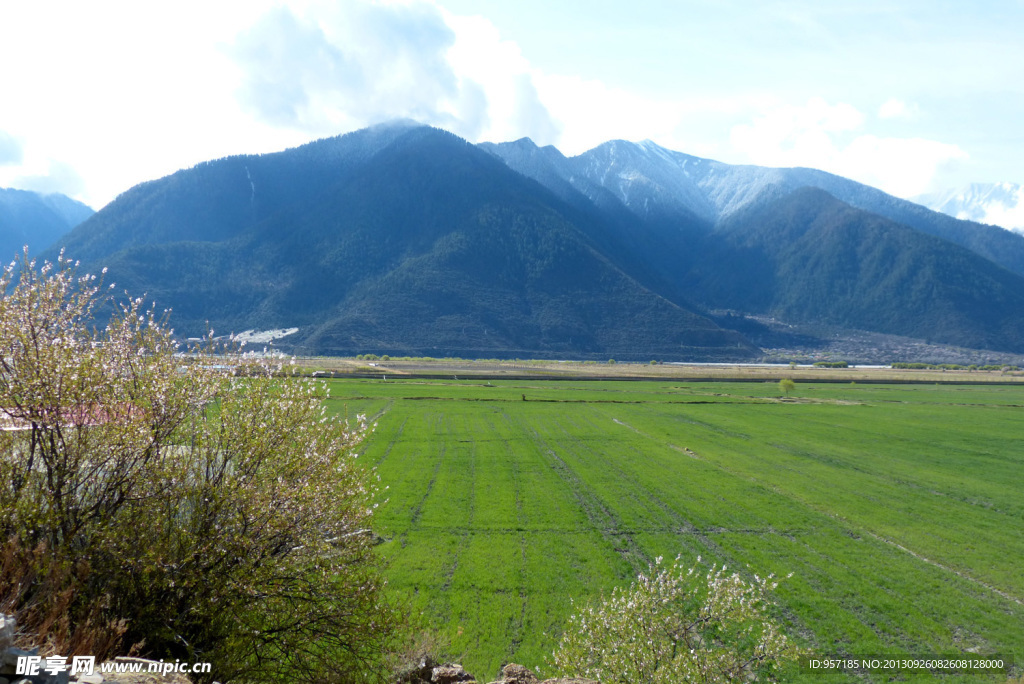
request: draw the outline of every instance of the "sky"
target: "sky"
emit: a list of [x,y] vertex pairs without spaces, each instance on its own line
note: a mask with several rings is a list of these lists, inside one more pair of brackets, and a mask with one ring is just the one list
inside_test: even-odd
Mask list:
[[306,0],[285,3],[268,0],[0,1],[0,187],[65,193],[98,209],[132,186],[225,155],[267,153],[396,118],[410,118],[449,130],[473,142],[514,140],[525,136],[574,156],[610,139],[651,140],[667,148],[735,164],[815,167],[846,176],[904,198],[975,183],[1024,182],[1024,0],[983,1],[911,0],[544,0]]

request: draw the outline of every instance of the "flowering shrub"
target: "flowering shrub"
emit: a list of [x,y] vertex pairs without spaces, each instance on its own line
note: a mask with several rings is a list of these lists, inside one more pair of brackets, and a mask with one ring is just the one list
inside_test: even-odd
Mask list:
[[[146,655],[214,662],[213,678],[258,681],[323,681],[325,672],[346,671],[353,682],[372,674],[383,645],[396,629],[397,614],[386,605],[369,527],[376,492],[368,472],[356,466],[353,450],[367,429],[364,420],[353,426],[325,416],[325,384],[282,376],[283,369],[264,362],[197,351],[181,354],[170,330],[138,298],[116,305],[99,278],[75,275],[74,266],[61,257],[56,264],[8,266],[0,277],[0,534],[6,542],[0,566],[0,610],[18,613],[20,624],[39,630],[54,630],[62,647],[86,644],[109,651],[133,646]],[[91,328],[95,314],[113,311],[102,331]]]
[[605,684],[679,684],[685,682],[750,681],[760,677],[770,678],[779,665],[799,658],[799,651],[787,638],[770,615],[771,604],[766,593],[778,585],[771,576],[748,582],[735,573],[726,575],[726,567],[712,567],[703,574],[696,565],[687,569],[678,560],[666,568],[659,557],[646,575],[642,573],[627,591],[617,587],[610,597],[587,607],[571,617],[553,657],[553,665],[568,676],[595,678]]

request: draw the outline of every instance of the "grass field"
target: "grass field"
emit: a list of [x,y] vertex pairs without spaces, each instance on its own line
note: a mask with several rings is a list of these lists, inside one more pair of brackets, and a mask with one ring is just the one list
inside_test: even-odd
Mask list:
[[776,592],[784,622],[813,652],[824,656],[897,654],[922,656],[973,652],[1024,657],[1024,446],[1020,439],[1024,405],[1024,387],[990,386],[799,384],[790,400],[780,401],[778,383],[381,380],[332,380],[332,411],[375,415],[379,425],[361,453],[389,489],[376,523],[390,567],[390,583],[447,639],[470,671],[485,679],[510,660],[536,667],[552,649],[571,607],[570,596],[584,601],[628,582],[656,556],[695,558],[761,574],[795,574]]

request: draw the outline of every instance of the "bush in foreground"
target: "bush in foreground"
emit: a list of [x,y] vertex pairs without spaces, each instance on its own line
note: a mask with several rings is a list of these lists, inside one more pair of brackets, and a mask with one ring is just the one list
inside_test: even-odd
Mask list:
[[23,264],[16,285],[14,264],[0,276],[0,452],[0,533],[6,544],[0,559],[0,610],[16,613],[22,627],[36,631],[35,643],[62,653],[103,656],[131,647],[145,655],[214,662],[213,678],[255,681],[364,681],[374,677],[382,650],[395,631],[398,617],[386,604],[369,526],[375,492],[366,472],[355,465],[353,451],[366,426],[351,427],[324,416],[324,385],[280,377],[279,368],[200,353],[180,355],[171,333],[137,298],[115,306],[109,324],[99,332],[91,327],[95,312],[114,303],[94,277],[77,275],[62,257],[56,265]]
[[797,659],[801,652],[789,641],[771,615],[772,604],[766,594],[778,585],[771,576],[748,582],[737,574],[727,575],[725,566],[700,573],[697,565],[687,569],[678,560],[666,568],[659,557],[647,575],[641,574],[629,589],[616,588],[610,597],[588,607],[571,617],[553,657],[553,665],[566,675],[600,680],[603,684],[680,684],[686,682],[720,682],[770,679],[780,666]]

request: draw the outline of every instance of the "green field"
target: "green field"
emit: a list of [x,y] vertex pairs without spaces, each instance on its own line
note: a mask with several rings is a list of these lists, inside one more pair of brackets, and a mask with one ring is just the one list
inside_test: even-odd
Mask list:
[[331,410],[377,416],[377,428],[359,457],[377,468],[389,501],[380,508],[375,528],[388,541],[380,547],[390,562],[389,581],[450,642],[468,670],[486,679],[509,661],[542,666],[571,610],[570,597],[586,600],[626,583],[658,555],[725,563],[744,572],[795,574],[776,591],[783,621],[808,648],[822,656],[1004,654],[1024,663],[1024,509],[1024,387],[799,384],[790,401],[780,401],[777,383],[502,381],[494,382],[341,380],[331,382]]

